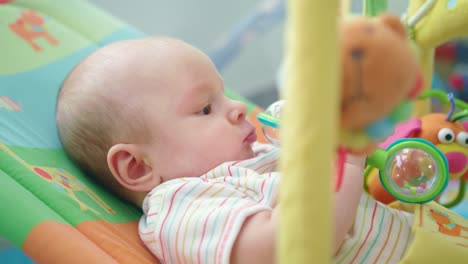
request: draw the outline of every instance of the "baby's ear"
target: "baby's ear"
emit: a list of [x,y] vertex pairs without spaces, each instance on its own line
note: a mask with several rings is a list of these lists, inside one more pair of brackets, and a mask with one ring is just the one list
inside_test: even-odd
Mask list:
[[108,152],[107,159],[108,166],[115,179],[128,190],[140,192],[148,192],[161,183],[161,179],[154,169],[144,159],[144,153],[139,146],[132,144],[117,144],[112,146]]

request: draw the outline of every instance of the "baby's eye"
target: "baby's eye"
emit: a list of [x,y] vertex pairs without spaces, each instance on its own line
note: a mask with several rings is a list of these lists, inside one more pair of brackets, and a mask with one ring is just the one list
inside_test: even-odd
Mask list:
[[210,105],[206,105],[201,112],[201,114],[205,115],[209,115],[211,113],[212,109],[211,110],[211,105],[209,104]]

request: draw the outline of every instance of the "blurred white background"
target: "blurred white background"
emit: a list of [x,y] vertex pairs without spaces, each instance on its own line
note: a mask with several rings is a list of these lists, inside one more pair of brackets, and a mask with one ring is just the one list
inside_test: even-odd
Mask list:
[[[168,35],[180,38],[206,52],[212,50],[215,43],[227,34],[234,26],[238,24],[256,8],[263,1],[241,0],[230,1],[226,0],[204,0],[200,1],[176,0],[167,1],[159,0],[138,0],[134,1],[118,0],[89,0],[92,2],[146,33],[150,35]],[[256,39],[239,54],[228,67],[223,70],[222,74],[228,87],[262,105],[271,103],[276,98],[275,85],[277,71],[282,59],[284,23],[279,23],[264,34]],[[389,0],[388,5],[391,12],[401,14],[407,5],[407,0]],[[352,5],[353,13],[361,14],[361,0],[353,0]]]

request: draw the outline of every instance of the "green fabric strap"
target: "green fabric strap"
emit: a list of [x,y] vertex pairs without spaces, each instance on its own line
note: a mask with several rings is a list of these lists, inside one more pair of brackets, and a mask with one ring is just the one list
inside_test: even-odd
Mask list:
[[387,10],[387,0],[364,0],[363,3],[363,12],[365,16],[376,16],[383,12],[386,12]]

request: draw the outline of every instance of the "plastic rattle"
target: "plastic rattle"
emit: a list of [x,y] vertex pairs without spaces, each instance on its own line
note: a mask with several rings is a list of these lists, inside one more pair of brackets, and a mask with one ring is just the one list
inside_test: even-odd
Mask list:
[[281,111],[284,105],[285,100],[280,100],[275,102],[266,108],[265,111],[258,114],[257,115],[258,120],[262,123],[262,130],[264,134],[266,139],[272,144],[276,146],[280,145],[278,133],[279,132],[280,124]]
[[448,162],[443,153],[435,146],[430,142],[424,139],[416,138],[404,138],[394,142],[385,150],[379,148],[367,158],[368,165],[379,169],[379,178],[384,188],[394,197],[402,202],[411,203],[426,203],[435,199],[446,189],[449,179]]

